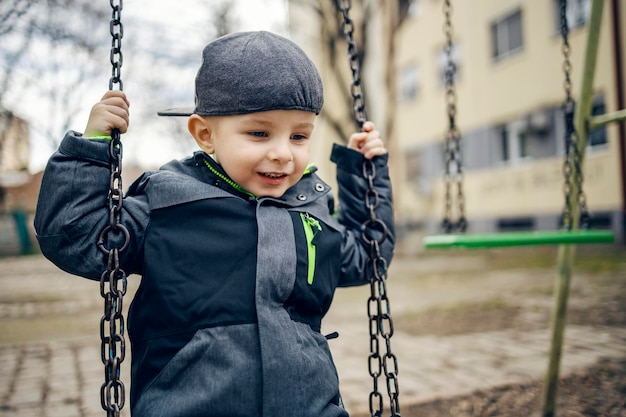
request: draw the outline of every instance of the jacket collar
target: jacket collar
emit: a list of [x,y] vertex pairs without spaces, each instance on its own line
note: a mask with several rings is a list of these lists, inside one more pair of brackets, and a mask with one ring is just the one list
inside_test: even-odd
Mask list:
[[295,207],[307,204],[317,199],[330,192],[330,187],[316,175],[317,167],[312,164],[309,165],[300,181],[286,191],[280,198],[266,197],[259,198],[246,190],[234,182],[227,174],[219,163],[203,151],[196,151],[193,157],[197,165],[206,170],[214,185],[218,186],[223,189],[247,200],[264,201],[272,201],[282,205]]

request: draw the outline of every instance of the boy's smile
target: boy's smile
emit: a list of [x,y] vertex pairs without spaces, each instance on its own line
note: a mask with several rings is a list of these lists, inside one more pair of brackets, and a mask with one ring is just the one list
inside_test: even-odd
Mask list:
[[[300,180],[309,162],[309,144],[314,125],[315,113],[297,110],[274,110],[270,111],[228,116],[198,117],[206,123],[207,132],[200,130],[199,134],[194,136],[202,149],[214,156],[232,180],[249,192],[258,197],[266,196],[279,198],[292,186]],[[190,129],[194,134],[194,129],[200,121],[193,122],[193,115],[190,119]]]
[[278,173],[259,173],[264,181],[271,185],[279,185],[285,180],[288,178],[288,174]]

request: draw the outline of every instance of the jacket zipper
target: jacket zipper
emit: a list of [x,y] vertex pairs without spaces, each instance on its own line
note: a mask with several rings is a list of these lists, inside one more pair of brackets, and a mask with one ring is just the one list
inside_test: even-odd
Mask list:
[[300,212],[305,234],[307,245],[308,264],[307,283],[312,286],[315,274],[316,252],[316,247],[313,241],[316,234],[322,230],[321,226],[319,221],[307,213],[305,212]]
[[224,175],[218,171],[205,159],[203,161],[207,168],[214,174],[238,191],[247,195],[255,199],[256,201],[257,197],[255,195],[249,192]]

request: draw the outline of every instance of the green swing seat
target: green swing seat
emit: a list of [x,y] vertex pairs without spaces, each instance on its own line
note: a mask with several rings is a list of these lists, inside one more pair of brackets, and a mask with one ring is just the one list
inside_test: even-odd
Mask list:
[[558,231],[545,231],[511,232],[479,234],[445,234],[428,236],[424,238],[423,242],[425,249],[468,248],[466,249],[540,245],[585,244],[613,243],[615,238],[611,231],[599,230],[560,230]]

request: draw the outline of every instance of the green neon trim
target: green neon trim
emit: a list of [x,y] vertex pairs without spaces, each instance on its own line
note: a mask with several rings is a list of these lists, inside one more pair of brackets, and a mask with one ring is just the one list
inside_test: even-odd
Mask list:
[[253,194],[249,192],[224,175],[218,171],[212,166],[210,164],[205,158],[204,162],[208,169],[217,176],[231,186],[237,190],[255,199],[257,199],[257,197]]
[[307,281],[308,285],[312,285],[314,279],[316,256],[316,247],[313,241],[315,236],[315,232],[313,228],[315,228],[320,232],[322,229],[319,221],[305,212],[300,212],[305,234],[307,245],[308,264]]
[[96,136],[86,137],[86,139],[93,140],[105,139],[111,141],[112,139],[113,138],[109,135],[104,135],[100,136]]
[[314,163],[309,163],[311,164],[308,164],[304,171],[303,175],[306,175],[311,173],[311,169],[316,166],[315,165]]

